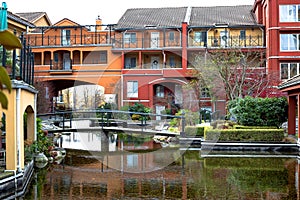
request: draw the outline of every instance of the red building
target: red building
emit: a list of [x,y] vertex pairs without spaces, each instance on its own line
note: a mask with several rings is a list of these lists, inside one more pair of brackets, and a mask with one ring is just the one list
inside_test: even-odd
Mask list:
[[279,78],[279,82],[286,80],[295,76],[299,74],[300,54],[300,48],[299,44],[300,40],[300,34],[299,36],[300,29],[299,25],[300,19],[300,0],[293,0],[285,1],[287,0],[270,1],[256,0],[254,4],[253,11],[257,19],[257,22],[263,24],[265,28],[266,56],[266,61],[267,69],[269,74],[276,74]]
[[158,114],[162,111],[168,109],[173,113],[182,108],[197,111],[201,108],[209,109],[213,112],[218,111],[225,115],[225,105],[226,101],[225,92],[218,92],[221,94],[216,100],[212,101],[205,85],[200,92],[193,89],[186,89],[189,82],[193,77],[190,72],[193,69],[192,62],[197,54],[205,54],[209,51],[221,50],[238,49],[244,51],[253,51],[261,53],[261,58],[264,54],[265,48],[263,25],[257,23],[251,10],[253,6],[194,7],[154,8],[128,9],[120,19],[115,28],[115,37],[112,52],[119,53],[122,59],[121,100],[121,105],[130,104],[137,102],[142,103],[151,108]]

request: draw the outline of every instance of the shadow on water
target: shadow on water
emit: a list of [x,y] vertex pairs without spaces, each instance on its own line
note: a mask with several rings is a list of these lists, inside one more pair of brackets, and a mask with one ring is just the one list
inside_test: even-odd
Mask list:
[[[200,149],[184,150],[176,145],[164,147],[147,137],[142,139],[131,136],[118,137],[90,136],[82,134],[75,136],[71,135],[64,137],[62,144],[74,148],[68,148],[66,157],[63,162],[57,165],[49,165],[42,169],[36,169],[31,185],[24,199],[198,199],[298,199],[297,193],[299,185],[299,163],[296,157],[272,156],[272,154],[264,154],[260,156],[236,157],[230,157],[214,155],[214,157],[202,157]],[[91,143],[73,145],[66,142],[78,142],[88,141]],[[82,147],[90,147],[90,151]]]

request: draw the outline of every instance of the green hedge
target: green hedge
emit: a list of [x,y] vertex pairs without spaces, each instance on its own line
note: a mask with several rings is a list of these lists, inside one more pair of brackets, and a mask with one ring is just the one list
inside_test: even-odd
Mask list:
[[234,125],[233,128],[236,129],[277,129],[277,127],[275,126],[250,126],[238,125]]
[[251,142],[253,141],[258,142],[262,141],[275,142],[282,141],[284,137],[284,130],[282,129],[212,129],[205,131],[204,139],[209,141],[213,140],[214,141],[234,141]]
[[203,137],[204,135],[205,127],[188,126],[187,126],[185,128],[185,132],[186,136],[197,137]]

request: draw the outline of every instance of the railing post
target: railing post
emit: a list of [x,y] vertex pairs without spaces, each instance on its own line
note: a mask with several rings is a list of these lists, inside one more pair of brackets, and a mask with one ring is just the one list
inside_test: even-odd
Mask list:
[[186,136],[185,131],[185,113],[186,112],[182,111],[181,116],[181,125],[182,127],[181,128],[180,137],[185,137]]
[[72,112],[70,112],[70,119],[69,120],[70,124],[70,128],[72,128]]
[[103,110],[101,110],[101,126],[103,130],[104,117],[103,119]]
[[63,113],[63,131],[65,128],[65,113]]

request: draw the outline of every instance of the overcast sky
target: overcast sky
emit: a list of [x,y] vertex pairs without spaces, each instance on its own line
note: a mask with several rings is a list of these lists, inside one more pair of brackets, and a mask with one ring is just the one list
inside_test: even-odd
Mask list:
[[232,6],[237,5],[253,5],[255,0],[116,0],[82,0],[84,1],[76,0],[8,0],[1,0],[7,3],[8,10],[14,13],[23,12],[46,12],[50,20],[53,24],[59,21],[64,18],[68,18],[73,21],[82,25],[94,25],[96,19],[99,14],[102,19],[103,24],[111,24],[116,23],[126,10],[130,8],[162,7],[196,6],[221,6],[228,5]]

